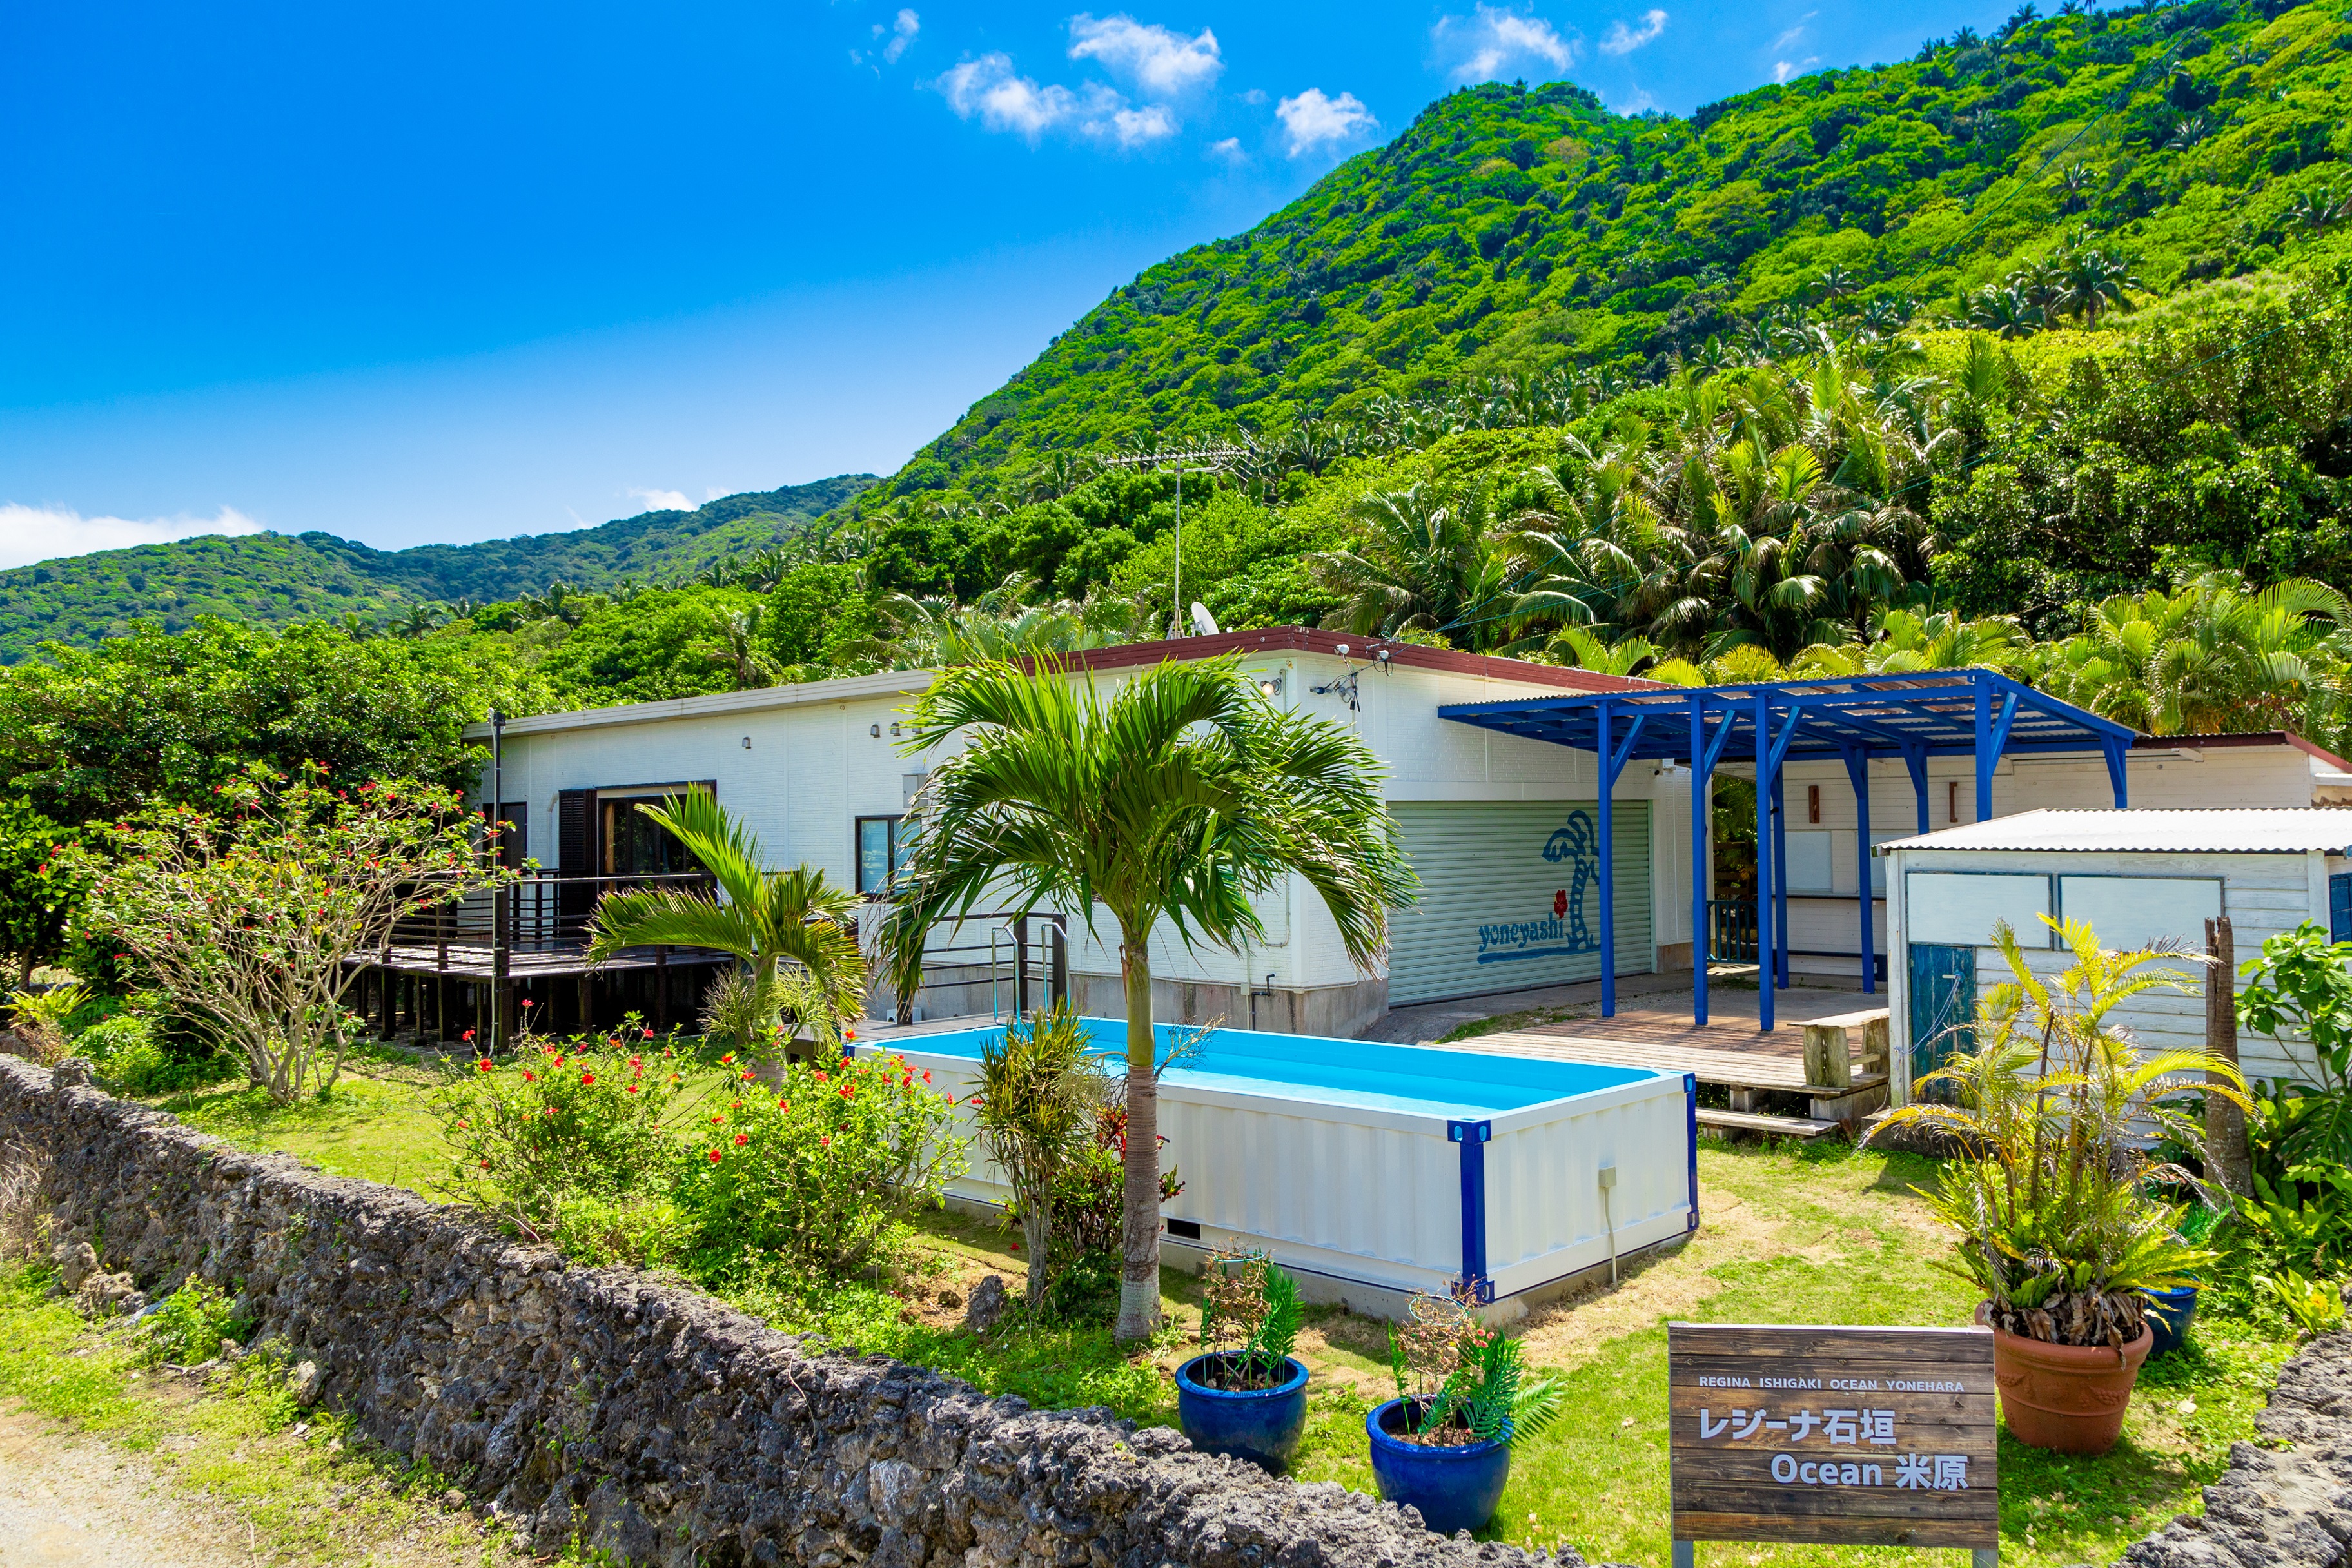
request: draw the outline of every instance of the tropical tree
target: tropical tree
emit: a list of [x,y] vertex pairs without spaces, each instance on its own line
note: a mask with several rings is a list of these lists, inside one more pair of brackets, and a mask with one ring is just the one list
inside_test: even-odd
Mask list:
[[919,754],[961,735],[964,749],[936,761],[907,819],[911,844],[887,934],[895,974],[909,974],[933,924],[970,915],[986,899],[1022,913],[1045,905],[1080,912],[1091,929],[1105,913],[1116,926],[1127,1011],[1120,1341],[1144,1339],[1159,1328],[1160,1172],[1150,939],[1164,921],[1183,943],[1231,950],[1264,936],[1253,898],[1297,874],[1320,895],[1352,960],[1368,968],[1386,948],[1387,912],[1413,889],[1371,752],[1349,730],[1271,704],[1232,658],[1159,665],[1106,692],[1045,662],[1034,672],[1000,661],[950,669],[915,704],[907,752]]
[[704,649],[709,658],[728,671],[737,690],[761,689],[775,685],[783,672],[763,646],[762,625],[766,607],[755,605],[746,611],[728,611],[719,624],[716,642]]
[[354,792],[331,788],[324,767],[309,764],[293,782],[257,763],[215,791],[216,809],[161,805],[63,850],[63,864],[91,889],[78,921],[85,935],[103,937],[167,994],[188,1026],[244,1063],[250,1081],[280,1105],[332,1088],[359,1021],[343,1002],[363,971],[357,959],[388,945],[395,923],[494,887],[510,877],[480,853],[458,794],[402,780],[363,784]]
[[1318,581],[1344,600],[1324,621],[1328,627],[1365,635],[1392,637],[1410,630],[1436,631],[1475,648],[1505,642],[1512,613],[1508,570],[1489,489],[1481,484],[1453,490],[1419,483],[1403,489],[1376,492],[1361,498],[1350,510],[1363,535],[1356,546],[1310,557]]
[[2251,593],[2231,574],[2210,573],[2189,580],[2168,594],[2159,589],[2106,599],[2095,609],[2084,633],[2037,650],[2034,682],[2053,694],[2153,734],[2211,733],[2303,726],[2301,718],[2315,700],[2325,703],[2342,684],[2343,663],[2329,643],[2327,628],[2352,626],[2352,603],[2326,584],[2293,578]]
[[2060,310],[2081,316],[2087,327],[2096,328],[2100,315],[2110,307],[2123,312],[2131,310],[2129,291],[2146,289],[2146,284],[2120,259],[2095,248],[2073,253],[2060,260],[2062,288],[2057,302]]
[[720,899],[689,889],[658,888],[607,893],[591,918],[589,963],[605,963],[627,948],[665,944],[697,946],[731,953],[745,966],[738,987],[749,987],[735,1027],[752,1035],[774,1024],[789,997],[814,983],[818,1002],[800,1004],[811,1013],[820,1005],[829,1016],[805,1019],[824,1037],[840,1016],[855,1016],[863,1005],[866,971],[849,926],[855,895],[833,884],[823,870],[806,866],[768,870],[756,837],[725,810],[707,789],[697,787],[635,808],[673,835],[716,882]]

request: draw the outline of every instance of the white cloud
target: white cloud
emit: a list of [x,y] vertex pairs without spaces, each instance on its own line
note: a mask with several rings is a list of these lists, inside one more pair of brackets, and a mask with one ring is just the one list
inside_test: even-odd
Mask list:
[[991,130],[1018,132],[1034,144],[1045,131],[1067,125],[1085,137],[1129,151],[1173,135],[1179,128],[1174,112],[1160,104],[1136,106],[1107,85],[1092,82],[1080,93],[1056,84],[1042,85],[1015,72],[1009,56],[992,52],[955,66],[931,84],[961,119],[978,118]]
[[1433,27],[1431,37],[1433,54],[1456,84],[1498,79],[1509,69],[1524,72],[1529,66],[1564,74],[1576,58],[1576,44],[1541,18],[1481,2],[1471,16],[1445,15]]
[[[909,8],[902,8],[897,13],[892,27],[892,36],[881,53],[887,63],[896,63],[919,34],[920,24],[918,13]],[[877,38],[881,34],[882,28],[877,24],[875,30]]]
[[1654,40],[1661,35],[1668,22],[1668,15],[1664,9],[1651,9],[1643,14],[1640,26],[1630,29],[1622,20],[1613,21],[1597,47],[1605,54],[1621,55],[1629,53]]
[[1629,97],[1621,101],[1613,102],[1609,105],[1615,113],[1629,117],[1638,115],[1657,107],[1657,101],[1647,90],[1636,87]]
[[1803,37],[1807,29],[1806,25],[1819,13],[1810,10],[1798,19],[1797,23],[1780,35],[1769,47],[1767,53],[1778,53],[1785,49]]
[[1116,105],[1107,100],[1103,109],[1082,121],[1080,129],[1084,134],[1114,142],[1123,150],[1129,150],[1173,135],[1179,127],[1173,114],[1164,106],[1153,104],[1136,108]]
[[979,118],[990,130],[1016,132],[1034,142],[1045,130],[1069,118],[1076,110],[1076,97],[1059,85],[1044,86],[1013,71],[1010,57],[1001,52],[992,52],[961,63],[943,73],[933,84],[961,119]]
[[681,491],[653,489],[631,488],[623,492],[628,497],[642,502],[646,510],[696,510],[695,504]]
[[1378,122],[1368,108],[1349,92],[1343,91],[1336,98],[1328,98],[1318,88],[1309,88],[1300,94],[1278,100],[1276,112],[1286,132],[1288,154],[1295,158],[1324,146],[1349,141],[1365,131],[1377,128]]
[[1818,57],[1810,56],[1794,62],[1785,59],[1776,61],[1773,70],[1775,83],[1785,83],[1818,64]]
[[1129,81],[1147,97],[1168,99],[1214,81],[1224,68],[1214,33],[1205,28],[1196,37],[1188,38],[1164,26],[1139,23],[1123,14],[1099,19],[1083,12],[1071,18],[1069,58],[1095,58],[1114,74]]
[[1229,137],[1211,144],[1206,150],[1208,156],[1236,165],[1249,162],[1238,138]]
[[206,535],[241,535],[261,531],[262,524],[230,507],[223,507],[209,520],[187,515],[138,520],[109,516],[87,517],[63,509],[0,502],[0,570],[51,559]]

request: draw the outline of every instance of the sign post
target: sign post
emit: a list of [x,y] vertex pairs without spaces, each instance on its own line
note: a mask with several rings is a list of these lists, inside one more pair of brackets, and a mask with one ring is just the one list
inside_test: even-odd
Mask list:
[[1989,1329],[1867,1328],[1672,1323],[1668,1324],[1674,1568],[1694,1568],[1696,1541],[1735,1541],[1971,1548],[1975,1568],[1995,1568],[1999,1526],[1992,1337]]

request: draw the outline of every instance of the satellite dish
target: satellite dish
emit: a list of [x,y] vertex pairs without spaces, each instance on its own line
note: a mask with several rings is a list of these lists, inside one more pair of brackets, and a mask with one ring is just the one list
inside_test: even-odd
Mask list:
[[1204,605],[1196,601],[1191,605],[1191,618],[1196,636],[1220,636],[1220,629],[1213,616]]

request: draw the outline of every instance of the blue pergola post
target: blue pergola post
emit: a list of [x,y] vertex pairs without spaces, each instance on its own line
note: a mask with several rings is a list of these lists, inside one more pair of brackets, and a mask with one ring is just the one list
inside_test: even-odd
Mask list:
[[1710,770],[1705,726],[1705,700],[1695,695],[1688,700],[1689,750],[1691,776],[1691,901],[1694,973],[1694,1026],[1705,1026],[1708,1020],[1708,967],[1711,957],[1711,924],[1709,921],[1708,858],[1709,836],[1708,784]]
[[1774,1026],[1773,994],[1777,974],[1776,933],[1771,913],[1772,886],[1772,816],[1769,755],[1770,732],[1769,695],[1760,688],[1753,697],[1756,772],[1755,777],[1758,970],[1760,1030],[1770,1031]]
[[1786,882],[1786,811],[1783,776],[1777,761],[1778,748],[1770,782],[1774,884],[1775,889],[1771,912],[1775,926],[1775,955],[1774,984],[1779,990],[1789,988],[1788,950],[1790,946]]
[[1599,879],[1601,902],[1600,945],[1601,1017],[1613,1017],[1615,1011],[1614,955],[1613,809],[1612,800],[1617,771],[1613,752],[1613,716],[1611,703],[1604,701],[1599,705],[1596,763],[1599,778],[1597,805]]
[[1861,969],[1864,993],[1875,994],[1874,910],[1871,884],[1871,809],[1868,772],[1868,752],[1856,748],[1844,751],[1843,758],[1854,793],[1857,816],[1857,858]]
[[1930,831],[1930,802],[1927,752],[1924,746],[1906,746],[1902,753],[1914,787],[1916,803],[1916,833],[1923,837]]
[[2103,745],[2116,810],[2128,809],[2128,791],[2126,763],[2128,741],[2110,737],[2104,741]]

